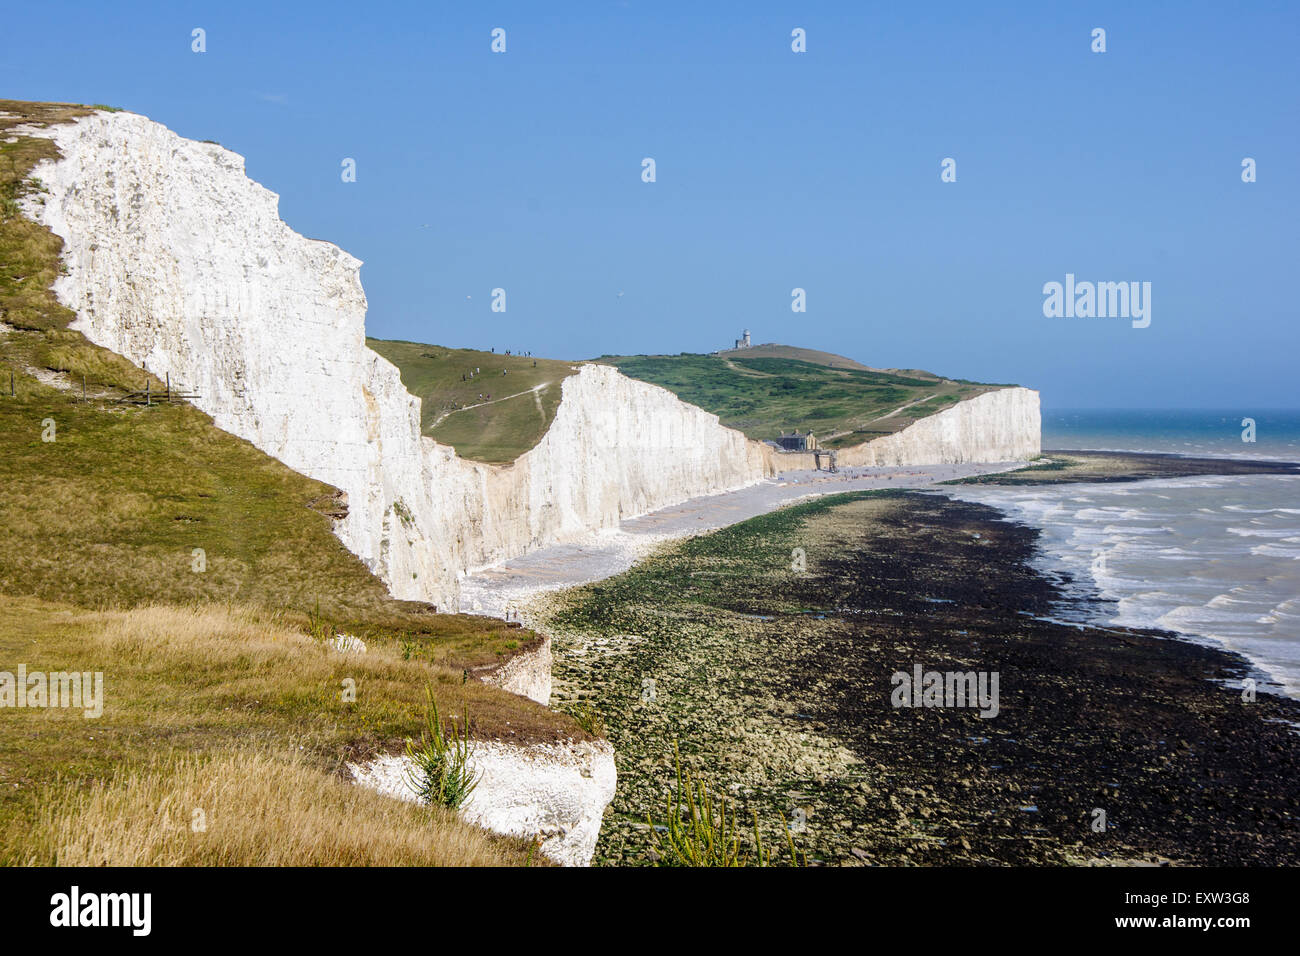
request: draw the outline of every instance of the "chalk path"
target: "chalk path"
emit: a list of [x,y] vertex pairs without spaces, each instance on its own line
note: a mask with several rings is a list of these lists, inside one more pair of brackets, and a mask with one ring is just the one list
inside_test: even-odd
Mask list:
[[543,382],[518,393],[514,393],[495,400],[490,400],[443,411],[428,427],[432,428],[451,415],[464,411],[506,401],[518,397],[532,393],[537,400],[539,409],[541,409],[539,393],[551,383]]
[[464,612],[501,617],[521,613],[520,620],[529,621],[525,605],[540,593],[600,580],[627,570],[664,542],[728,526],[771,511],[800,498],[882,488],[922,488],[947,480],[1023,468],[1028,462],[992,463],[845,469],[836,474],[814,471],[789,472],[738,490],[697,498],[622,522],[620,528],[593,533],[578,541],[549,546],[489,568],[476,571],[461,578],[461,608]]

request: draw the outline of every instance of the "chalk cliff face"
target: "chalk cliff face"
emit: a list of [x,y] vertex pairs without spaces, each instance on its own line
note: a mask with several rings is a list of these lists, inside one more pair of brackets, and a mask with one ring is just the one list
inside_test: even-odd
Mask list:
[[137,114],[101,113],[42,132],[56,141],[63,158],[35,170],[50,192],[43,204],[29,204],[28,212],[63,238],[68,272],[55,285],[56,295],[78,314],[74,326],[95,342],[198,393],[195,403],[223,427],[297,470],[344,490],[350,510],[335,532],[401,598],[429,600],[444,610],[456,610],[461,572],[616,524],[621,519],[700,495],[735,488],[761,479],[771,468],[764,449],[663,389],[629,379],[610,367],[588,365],[564,381],[561,406],[543,442],[508,467],[471,463],[419,433],[419,402],[404,389],[397,369],[364,345],[365,297],[359,281],[360,262],[332,244],[300,237],[278,218],[278,196],[245,177],[242,157],[218,146],[190,141]]
[[[837,462],[840,467],[904,466],[910,465],[1013,461],[1037,458],[1040,454],[1041,417],[1038,391],[1021,387],[1011,387],[989,391],[917,421],[897,433],[837,451]],[[814,467],[814,456],[807,453],[774,453],[775,466],[782,472]]]
[[[227,429],[299,471],[344,490],[350,510],[335,532],[401,598],[429,601],[448,611],[459,609],[459,575],[541,547],[617,526],[620,520],[699,496],[737,488],[791,467],[811,467],[811,456],[778,455],[662,388],[628,378],[612,367],[587,364],[565,379],[556,418],[540,443],[508,467],[469,462],[420,433],[419,401],[403,388],[397,368],[365,346],[365,298],[359,279],[360,262],[330,243],[302,238],[278,218],[278,196],[245,177],[243,158],[215,144],[194,143],[135,113],[102,113],[46,130],[63,155],[34,171],[49,189],[44,203],[28,203],[27,212],[63,238],[68,271],[54,286],[59,299],[77,313],[75,324],[89,339],[199,394],[194,403]],[[840,453],[840,464],[911,464],[1019,459],[1039,454],[1037,392],[1015,388],[994,391],[917,422],[902,432]]]
[[[462,811],[465,818],[495,832],[538,839],[542,853],[565,866],[589,866],[598,840],[604,809],[615,795],[616,773],[613,747],[605,740],[522,746],[481,740],[472,744],[468,766],[479,782]],[[416,800],[408,782],[415,765],[405,755],[383,755],[363,764],[348,764],[356,782],[398,799]]]
[[[218,146],[186,140],[137,114],[104,113],[32,133],[53,138],[63,157],[34,171],[48,189],[43,201],[25,200],[24,211],[63,238],[67,270],[54,287],[87,338],[198,394],[194,402],[218,425],[303,473],[335,486],[347,495],[348,511],[334,531],[401,598],[431,601],[447,612],[459,608],[459,575],[541,547],[618,526],[620,520],[699,496],[734,489],[810,461],[776,454],[662,388],[627,378],[612,367],[587,364],[565,379],[557,415],[541,442],[511,465],[499,467],[461,460],[451,449],[421,435],[419,401],[407,392],[395,367],[366,347],[360,262],[332,244],[300,237],[278,218],[278,196],[245,177],[243,158]],[[495,830],[543,836],[543,850],[562,863],[589,862],[615,779],[613,752],[605,742],[526,747],[483,741],[474,760],[484,779],[466,813]],[[1038,393],[1006,388],[920,421],[901,433],[841,453],[842,464],[901,464],[1026,458],[1038,454]],[[492,682],[542,701],[549,697],[549,642],[527,659],[501,669]],[[360,780],[401,794],[399,756],[356,770]]]
[[[428,507],[427,539],[442,543],[456,563],[446,570],[453,573],[482,568],[547,544],[579,538],[595,530],[616,528],[621,520],[694,497],[752,484],[772,472],[764,447],[719,424],[717,417],[680,401],[668,390],[627,378],[612,367],[587,364],[563,381],[562,399],[551,426],[540,443],[509,466],[492,466],[460,460],[451,448],[423,438]],[[408,561],[418,560],[419,539],[395,542],[387,563],[400,578]]]
[[549,704],[552,688],[552,670],[553,664],[552,641],[550,635],[541,635],[535,645],[511,657],[503,663],[483,669],[487,673],[474,673],[482,682],[530,699],[545,706]]
[[1041,422],[1038,391],[1017,387],[989,391],[917,421],[901,431],[839,452],[838,461],[841,466],[883,466],[1008,461],[1039,457]]

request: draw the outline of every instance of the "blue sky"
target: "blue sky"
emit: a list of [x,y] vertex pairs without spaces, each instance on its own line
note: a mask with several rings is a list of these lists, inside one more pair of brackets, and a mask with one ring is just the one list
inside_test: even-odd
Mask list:
[[[750,327],[754,338],[833,350],[877,366],[920,367],[958,377],[1039,387],[1046,407],[1295,407],[1300,309],[1294,283],[1300,256],[1300,72],[1295,69],[1300,4],[628,3],[579,3],[25,4],[7,10],[0,97],[107,103],[142,113],[189,137],[216,140],[246,156],[249,175],[281,194],[281,216],[302,234],[332,240],[363,260],[370,335],[579,359],[609,353],[713,351]],[[1069,273],[1081,280],[1151,282],[1152,324],[1139,330],[1122,318],[1044,318],[1042,286]],[[490,290],[506,288],[507,312],[490,312]],[[790,311],[792,288],[807,290],[807,313]],[[1257,160],[1258,182],[1241,182],[1242,158]],[[506,53],[490,52],[492,28],[506,29]],[[356,158],[357,182],[341,182],[342,158]],[[807,53],[790,51],[793,28],[807,30]],[[957,160],[957,182],[940,182],[943,158]],[[192,28],[207,31],[207,53],[191,52]],[[641,182],[642,158],[656,159],[657,182]],[[1091,52],[1093,28],[1106,29],[1106,53]]]

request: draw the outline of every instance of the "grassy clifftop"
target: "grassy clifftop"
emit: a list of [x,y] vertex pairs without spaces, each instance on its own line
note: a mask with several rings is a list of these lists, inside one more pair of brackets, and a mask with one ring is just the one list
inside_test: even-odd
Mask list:
[[922,418],[999,386],[948,379],[927,372],[871,369],[852,360],[822,352],[770,345],[709,355],[684,353],[676,356],[604,356],[599,361],[615,365],[628,376],[665,387],[685,401],[718,415],[723,424],[737,429],[756,440],[775,439],[783,431],[811,429],[825,448],[844,448],[893,433]]
[[560,403],[563,379],[576,372],[577,363],[541,358],[443,347],[409,342],[367,339],[368,346],[398,367],[406,389],[422,400],[422,433],[454,448],[461,457],[496,464],[508,463],[535,446],[549,429]]
[[[501,661],[526,645],[533,635],[489,618],[434,614],[430,606],[398,601],[332,533],[331,519],[344,507],[334,488],[306,477],[215,426],[209,417],[187,403],[143,404],[129,394],[148,385],[157,397],[163,383],[69,327],[73,314],[56,300],[50,286],[62,270],[60,239],[20,213],[23,202],[42,202],[45,188],[31,173],[40,160],[58,156],[54,143],[20,128],[66,122],[92,112],[88,107],[0,101],[0,622],[0,672],[97,672],[103,675],[102,715],[92,719],[68,708],[6,709],[0,723],[0,863],[408,863],[523,863],[527,850],[456,819],[357,793],[338,776],[344,760],[398,748],[421,729],[427,688],[447,716],[468,713],[473,735],[519,741],[585,737],[573,719],[466,677],[469,668]],[[328,643],[336,630],[358,636],[369,646],[365,654],[341,654]],[[194,809],[205,809],[210,824],[203,834],[187,826]],[[348,678],[356,684],[354,701],[340,693]]]
[[[758,440],[774,439],[783,431],[811,429],[825,448],[848,447],[899,431],[919,419],[1000,386],[950,379],[920,370],[876,369],[831,353],[790,346],[769,344],[712,354],[604,356],[594,361],[616,366],[627,376],[667,388],[686,402],[718,415],[722,423]],[[509,463],[538,443],[552,423],[560,402],[563,378],[575,373],[579,363],[369,338],[368,345],[397,366],[407,389],[422,399],[423,433],[453,447],[461,457],[497,464]]]

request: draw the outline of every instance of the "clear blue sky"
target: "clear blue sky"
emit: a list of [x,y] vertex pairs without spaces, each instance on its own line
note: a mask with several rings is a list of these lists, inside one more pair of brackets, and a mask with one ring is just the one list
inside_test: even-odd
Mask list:
[[[755,339],[826,348],[878,366],[921,367],[954,376],[1039,387],[1046,407],[1297,407],[1300,234],[1300,4],[669,3],[618,3],[11,3],[5,15],[0,96],[107,103],[145,114],[190,138],[214,139],[246,156],[249,175],[281,194],[281,216],[302,234],[331,240],[363,259],[370,335],[579,358],[609,353],[713,351],[750,327]],[[1044,318],[1042,286],[1070,272],[1082,279],[1152,282],[1152,325],[1141,330],[1122,319]],[[791,313],[791,288],[807,289],[808,313]],[[489,311],[491,288],[507,289],[507,313]],[[957,159],[957,183],[940,182],[942,158]],[[356,158],[358,182],[340,182],[342,158]],[[1241,182],[1242,157],[1258,161],[1258,182]],[[492,28],[507,30],[507,53],[490,52]],[[806,29],[808,53],[790,51],[792,28]],[[192,28],[207,30],[207,53],[191,53]],[[1090,51],[1093,27],[1107,30],[1107,53]],[[656,159],[658,182],[641,182],[641,159]]]

